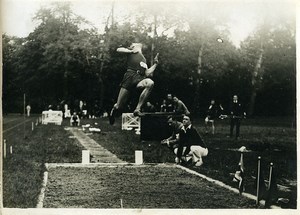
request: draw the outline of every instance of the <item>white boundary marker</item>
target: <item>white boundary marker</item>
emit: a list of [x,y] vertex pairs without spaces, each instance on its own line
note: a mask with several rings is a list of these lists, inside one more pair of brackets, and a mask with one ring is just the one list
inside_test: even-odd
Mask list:
[[[222,182],[211,178],[199,173],[195,171],[179,165],[175,165],[179,168],[186,171],[186,172],[190,173],[194,175],[196,175],[204,179],[217,185],[227,189],[235,193],[239,194],[239,190],[228,185]],[[253,200],[256,201],[257,197],[251,194],[243,192],[242,195],[243,196]],[[273,205],[271,205],[270,209],[281,209],[283,208]],[[263,206],[265,205],[265,200],[262,200],[258,203]]]
[[[45,171],[44,174],[42,185],[42,187],[40,193],[38,197],[37,205],[36,208],[43,208],[43,203],[45,195],[46,185],[47,187],[48,175],[48,171]],[[48,167],[47,162],[45,165],[47,170],[48,170]]]
[[135,164],[140,165],[144,163],[143,160],[143,151],[139,150],[136,150],[135,153]]

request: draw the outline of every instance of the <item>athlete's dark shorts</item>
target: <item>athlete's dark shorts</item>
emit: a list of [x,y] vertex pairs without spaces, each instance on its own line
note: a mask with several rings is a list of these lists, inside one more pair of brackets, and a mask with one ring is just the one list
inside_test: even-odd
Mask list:
[[123,79],[120,84],[120,87],[124,88],[130,91],[136,88],[137,84],[145,78],[143,75],[142,75],[138,73],[140,72],[129,69],[128,69],[124,75]]

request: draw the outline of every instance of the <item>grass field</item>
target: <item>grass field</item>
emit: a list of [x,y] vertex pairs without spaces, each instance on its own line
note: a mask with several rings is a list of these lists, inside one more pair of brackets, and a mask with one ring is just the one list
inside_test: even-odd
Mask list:
[[[244,157],[246,182],[245,187],[245,191],[256,195],[256,190],[255,179],[257,167],[257,160],[258,156],[262,156],[262,164],[264,179],[267,180],[269,172],[269,163],[273,161],[277,176],[277,182],[281,185],[288,187],[290,191],[286,192],[278,191],[278,197],[287,198],[291,201],[282,207],[296,208],[297,190],[296,184],[297,178],[297,171],[296,130],[292,125],[293,120],[288,118],[259,118],[257,119],[249,119],[242,122],[241,131],[241,138],[237,141],[227,137],[229,133],[229,122],[225,120],[217,122],[215,135],[208,134],[203,136],[209,148],[209,155],[204,158],[204,165],[199,168],[194,166],[192,169],[216,179],[220,180],[236,188],[237,184],[232,181],[233,177],[231,174],[235,172],[240,158],[240,153],[235,150],[245,145],[251,152],[245,153]],[[143,150],[144,154],[144,161],[149,163],[166,162],[174,163],[175,156],[165,147],[161,145],[158,141],[141,141],[138,135],[133,131],[120,131],[121,123],[120,118],[114,126],[109,126],[104,119],[99,121],[103,133],[89,136],[122,159],[130,162],[134,162],[134,150]],[[204,121],[200,119],[196,119],[194,124],[200,133],[204,134]],[[88,120],[87,123],[93,123]]]
[[60,126],[50,125],[39,125],[32,131],[32,122],[36,122],[37,117],[26,118],[25,131],[25,140],[24,137],[24,128],[22,123],[24,118],[12,116],[13,117],[5,117],[3,124],[3,134],[8,149],[11,145],[13,149],[13,154],[8,153],[6,158],[3,163],[3,203],[5,207],[16,207],[20,208],[35,207],[37,202],[37,197],[40,191],[42,179],[42,175],[45,170],[44,163],[49,162],[81,162],[81,154],[82,146],[77,143],[75,139],[69,139],[67,134]]
[[[268,178],[268,163],[273,161],[278,174],[278,183],[289,188],[288,192],[279,191],[278,196],[287,198],[291,201],[284,207],[295,208],[297,199],[296,192],[297,185],[296,170],[296,129],[292,127],[293,120],[286,118],[275,118],[271,119],[249,119],[242,122],[241,133],[241,138],[237,141],[226,137],[229,130],[228,121],[219,121],[216,128],[217,134],[203,136],[209,147],[209,154],[204,160],[204,165],[199,168],[193,168],[194,170],[233,186],[238,186],[232,182],[231,174],[235,172],[240,156],[238,152],[230,150],[245,146],[253,152],[245,153],[244,159],[246,171],[246,191],[255,194],[255,188],[253,176],[256,174],[257,156],[262,156],[264,179]],[[26,138],[24,140],[22,117],[8,117],[4,118],[4,129],[3,134],[8,146],[13,146],[13,155],[8,154],[3,164],[3,193],[4,207],[35,207],[40,188],[45,162],[53,163],[58,162],[80,162],[82,146],[74,139],[68,138],[70,134],[63,130],[63,126],[47,125],[49,126],[39,125],[31,132],[31,121],[36,121],[35,117],[29,118],[26,124],[25,134]],[[140,141],[139,136],[132,131],[121,131],[120,119],[118,119],[115,126],[109,126],[106,119],[82,120],[82,124],[89,123],[93,125],[96,121],[103,132],[89,136],[121,159],[128,162],[134,162],[134,150],[143,150],[144,161],[148,163],[174,162],[175,155],[157,141]],[[203,120],[195,120],[194,124],[200,133],[204,133]],[[68,121],[64,121],[63,125],[68,125]]]

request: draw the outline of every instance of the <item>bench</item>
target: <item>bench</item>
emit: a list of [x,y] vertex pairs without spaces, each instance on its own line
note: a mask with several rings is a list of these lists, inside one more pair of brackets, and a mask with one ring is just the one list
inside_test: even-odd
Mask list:
[[49,123],[54,123],[56,125],[61,125],[61,124],[63,120],[63,112],[61,111],[54,111],[51,110],[47,111],[43,111],[42,114],[42,124],[47,125]]

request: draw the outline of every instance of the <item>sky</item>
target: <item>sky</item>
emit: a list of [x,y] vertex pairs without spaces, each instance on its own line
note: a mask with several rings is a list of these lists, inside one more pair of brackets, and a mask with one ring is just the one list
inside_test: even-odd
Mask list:
[[[240,42],[250,35],[263,17],[267,16],[276,19],[286,19],[295,18],[295,7],[292,0],[221,0],[217,0],[217,6],[213,8],[215,13],[226,13],[226,15],[229,19],[228,22],[231,35],[231,41],[237,46],[239,46]],[[25,37],[34,30],[38,23],[33,21],[32,19],[37,10],[42,6],[46,6],[55,0],[2,0],[2,11],[1,15],[2,25],[2,32],[12,36]],[[77,14],[82,16],[91,22],[101,31],[104,27],[104,23],[109,13],[112,4],[112,0],[71,0],[73,7],[73,11]],[[143,3],[147,0],[117,0],[115,3],[115,20],[120,22],[126,16],[128,16],[128,12],[132,10],[133,6],[140,3]],[[213,11],[206,11],[204,4],[208,2],[204,0],[152,0],[150,5],[156,6],[162,3],[170,2],[174,5],[178,4],[178,7],[184,7],[187,12],[193,9],[193,5],[203,5],[201,13],[210,13]]]

